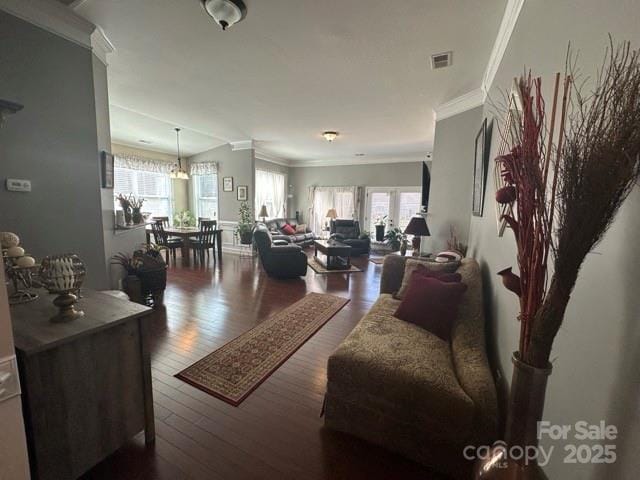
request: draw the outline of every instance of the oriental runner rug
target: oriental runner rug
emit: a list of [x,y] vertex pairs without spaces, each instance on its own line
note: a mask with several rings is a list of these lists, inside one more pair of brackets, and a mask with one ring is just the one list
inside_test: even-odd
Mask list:
[[176,377],[236,407],[254,390],[276,370],[331,318],[348,303],[348,299],[328,294],[310,293],[303,298],[280,312],[276,313],[255,327],[236,338],[177,374]]

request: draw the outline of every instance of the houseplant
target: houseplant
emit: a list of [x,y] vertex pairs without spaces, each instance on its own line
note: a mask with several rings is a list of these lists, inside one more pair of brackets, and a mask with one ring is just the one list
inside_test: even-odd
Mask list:
[[376,219],[375,223],[376,241],[381,242],[384,240],[386,224],[388,215],[387,217],[386,215],[382,217],[378,216]]
[[391,247],[392,251],[396,251],[400,250],[403,256],[406,252],[408,245],[408,241],[407,237],[400,228],[394,227],[388,231],[384,236],[385,242]]
[[151,305],[155,308],[162,305],[164,292],[166,285],[166,274],[167,266],[162,256],[162,251],[167,248],[152,244],[144,244],[131,255],[124,253],[119,253],[113,256],[110,264],[122,266],[128,275],[123,279],[123,289],[129,296],[132,301],[143,304]]
[[122,193],[117,196],[118,203],[119,202],[124,214],[125,224],[130,226],[132,223],[131,199],[131,195],[125,197]]
[[144,203],[145,199],[141,197],[136,198],[136,197],[132,195],[130,196],[131,216],[131,220],[134,225],[138,225],[144,222],[144,219],[142,214],[141,209]]
[[[534,459],[514,458],[511,448],[536,449],[538,445],[537,423],[542,419],[547,378],[551,371],[549,359],[554,339],[562,323],[569,299],[585,257],[603,237],[621,205],[640,178],[640,53],[627,42],[616,48],[611,44],[591,94],[586,97],[576,85],[572,59],[568,62],[570,70],[560,89],[560,74],[556,75],[551,115],[546,115],[540,78],[522,77],[518,83],[519,96],[522,100],[522,110],[515,118],[515,126],[502,133],[506,152],[497,158],[506,185],[495,193],[498,203],[513,203],[513,215],[504,217],[516,237],[519,276],[509,268],[500,271],[505,287],[517,295],[520,303],[520,336],[518,349],[513,356],[514,367],[505,436],[506,446],[494,449],[492,456],[476,465],[476,479],[529,479],[546,478]],[[553,252],[553,268],[551,273],[546,262]]]
[[248,202],[244,201],[240,203],[239,212],[239,219],[238,224],[235,230],[235,234],[239,239],[241,244],[248,245],[252,243],[252,233],[254,224],[251,211]]
[[182,210],[184,211],[174,214],[174,224],[178,226],[178,228],[189,227],[194,227],[196,224],[196,219],[192,212],[188,210]]

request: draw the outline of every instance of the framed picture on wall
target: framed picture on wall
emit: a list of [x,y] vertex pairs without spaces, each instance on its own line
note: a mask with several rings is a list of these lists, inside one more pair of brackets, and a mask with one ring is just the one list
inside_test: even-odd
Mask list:
[[247,201],[248,199],[248,186],[238,186],[237,189],[237,200],[240,201]]
[[481,127],[475,139],[475,153],[474,164],[472,206],[472,215],[482,217],[483,209],[486,177],[488,162],[488,151],[487,144],[488,136],[487,119],[485,118],[482,123]]
[[101,151],[101,174],[102,188],[114,189],[114,159],[113,155],[105,151]]
[[232,192],[233,190],[233,177],[223,177],[223,192]]

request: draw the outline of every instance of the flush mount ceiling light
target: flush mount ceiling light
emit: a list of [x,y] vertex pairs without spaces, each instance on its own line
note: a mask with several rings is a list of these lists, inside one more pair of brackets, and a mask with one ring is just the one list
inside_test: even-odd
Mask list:
[[171,171],[169,176],[173,179],[188,180],[189,176],[186,171],[182,168],[181,161],[180,151],[179,136],[180,128],[175,128],[177,139],[177,163],[173,167]]
[[334,131],[326,131],[322,133],[322,136],[330,143],[334,141],[335,139],[339,134],[338,132]]
[[243,20],[246,15],[247,10],[243,0],[201,0],[201,3],[206,12],[222,27],[223,31],[229,27]]

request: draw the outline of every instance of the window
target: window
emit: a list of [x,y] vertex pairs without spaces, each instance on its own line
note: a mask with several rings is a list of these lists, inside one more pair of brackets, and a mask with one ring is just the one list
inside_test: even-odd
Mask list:
[[216,219],[218,211],[218,179],[217,174],[194,175],[192,177],[192,181],[194,192],[194,205],[197,217]]
[[168,175],[163,173],[130,169],[119,167],[114,167],[114,200],[116,209],[120,208],[119,204],[115,198],[120,194],[127,195],[132,194],[136,197],[146,199],[142,208],[142,212],[148,212],[155,216],[171,216],[172,212],[171,203],[171,183]]
[[286,175],[279,172],[256,169],[255,174],[255,182],[256,186],[255,199],[255,214],[257,219],[262,205],[265,205],[270,218],[280,218],[286,216]]
[[356,204],[358,197],[358,187],[315,187],[313,194],[313,213],[311,219],[312,229],[317,232],[321,232],[323,228],[330,221],[326,218],[326,214],[330,208],[335,208],[339,219],[357,219],[359,206]]

